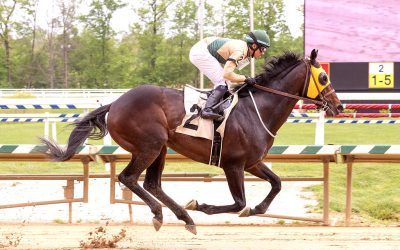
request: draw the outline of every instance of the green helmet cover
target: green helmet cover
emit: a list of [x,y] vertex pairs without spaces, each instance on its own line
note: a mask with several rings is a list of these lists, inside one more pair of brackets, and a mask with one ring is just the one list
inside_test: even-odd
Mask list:
[[[267,48],[270,47],[270,41],[269,37],[266,32],[267,31],[261,30],[255,30],[246,34],[244,40],[248,43],[255,43],[259,45]],[[256,41],[253,39],[254,37],[256,40]]]

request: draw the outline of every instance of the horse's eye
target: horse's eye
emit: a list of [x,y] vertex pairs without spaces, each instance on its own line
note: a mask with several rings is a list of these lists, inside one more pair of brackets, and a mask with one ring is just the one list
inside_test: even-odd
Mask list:
[[321,72],[318,78],[319,81],[322,86],[323,84],[323,86],[327,84],[328,82],[328,77],[326,73],[325,72]]

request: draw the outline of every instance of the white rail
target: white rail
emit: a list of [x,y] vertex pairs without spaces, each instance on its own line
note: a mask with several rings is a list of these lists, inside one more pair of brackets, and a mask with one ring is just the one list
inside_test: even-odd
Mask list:
[[20,118],[24,119],[33,118],[58,118],[62,119],[67,118],[80,118],[84,116],[84,114],[71,114],[67,113],[63,114],[41,113],[32,114],[34,113],[25,113],[23,114],[0,114],[0,117],[3,118]]
[[124,93],[130,89],[0,89],[0,98],[7,97],[15,97],[23,95],[31,96],[37,98],[82,98],[80,97],[88,98],[92,98],[103,97],[111,95],[120,95]]
[[400,93],[381,93],[377,92],[379,93],[337,93],[338,97],[340,100],[359,101],[369,100],[382,101],[391,101],[395,100],[396,101],[400,100]]
[[[9,98],[16,97],[20,95],[30,95],[36,98],[95,98],[108,97],[112,96],[117,97],[131,89],[0,89],[0,98]],[[343,100],[400,100],[400,93],[390,93],[372,92],[370,93],[337,93],[339,98]]]

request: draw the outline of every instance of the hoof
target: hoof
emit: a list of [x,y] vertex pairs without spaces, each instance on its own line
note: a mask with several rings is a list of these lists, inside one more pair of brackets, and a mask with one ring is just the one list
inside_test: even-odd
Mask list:
[[192,233],[192,234],[197,235],[197,233],[196,226],[194,225],[185,225],[185,229]]
[[153,225],[156,231],[159,231],[160,227],[161,229],[162,223],[163,222],[161,222],[155,218],[152,219]]
[[239,217],[249,217],[251,212],[251,208],[250,207],[246,207],[239,213]]
[[195,200],[191,200],[190,202],[186,204],[184,208],[188,210],[197,210],[198,204],[199,203]]

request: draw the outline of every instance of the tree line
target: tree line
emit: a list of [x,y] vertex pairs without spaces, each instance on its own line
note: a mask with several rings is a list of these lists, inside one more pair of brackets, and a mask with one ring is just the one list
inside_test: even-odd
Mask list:
[[[129,88],[145,83],[173,86],[188,84],[198,86],[198,72],[188,59],[189,49],[199,40],[199,26],[197,20],[197,0],[138,0],[130,7],[131,15],[136,20],[130,27],[128,31],[118,35],[111,25],[112,18],[122,18],[115,15],[118,10],[127,7],[131,2],[127,0],[96,0],[84,1],[88,11],[84,14],[78,13],[83,4],[78,0],[57,0],[53,1],[59,15],[49,20],[46,27],[39,27],[38,22],[38,0],[0,0],[0,64],[0,88]],[[268,51],[267,56],[275,56],[287,49],[303,55],[303,37],[293,38],[285,21],[283,0],[254,0],[254,28],[266,30],[271,39],[272,46]],[[220,8],[216,8],[209,4],[205,4],[204,36],[218,36],[241,39],[249,30],[249,0],[227,0],[222,3]],[[262,69],[263,60],[257,60],[256,73]],[[249,74],[249,66],[242,73]]]

